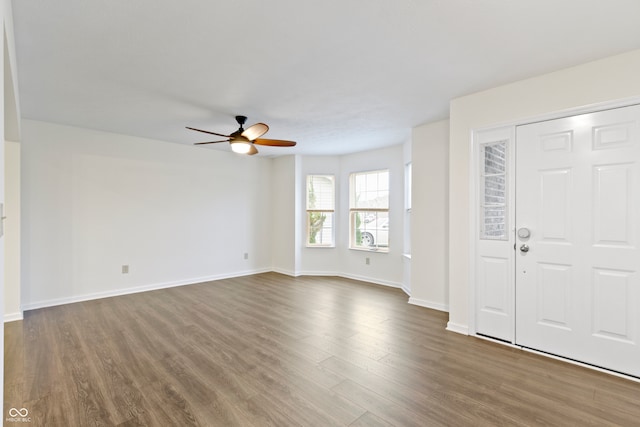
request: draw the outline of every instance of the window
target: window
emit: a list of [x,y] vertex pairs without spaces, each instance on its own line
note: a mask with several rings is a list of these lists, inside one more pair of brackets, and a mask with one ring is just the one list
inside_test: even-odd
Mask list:
[[405,209],[404,232],[404,246],[403,253],[410,255],[411,251],[411,219],[412,197],[411,193],[412,191],[412,163],[410,162],[405,165]]
[[389,237],[389,170],[354,173],[350,175],[350,249],[375,250],[388,253]]
[[410,162],[405,165],[405,207],[407,211],[410,211],[412,206],[412,163]]
[[492,240],[507,240],[507,190],[506,186],[507,154],[507,148],[506,141],[502,141],[483,144],[480,148],[481,152],[480,159],[481,163],[480,168],[481,177],[480,182],[480,238]]
[[306,247],[334,247],[334,221],[335,199],[335,181],[334,176],[328,175],[307,175],[307,230]]

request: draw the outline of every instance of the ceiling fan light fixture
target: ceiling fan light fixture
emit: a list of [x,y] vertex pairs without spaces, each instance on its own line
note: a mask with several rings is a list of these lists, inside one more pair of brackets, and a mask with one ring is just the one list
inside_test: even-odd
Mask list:
[[250,141],[245,138],[241,137],[237,137],[230,140],[231,148],[233,152],[241,154],[246,154],[250,151],[252,146]]

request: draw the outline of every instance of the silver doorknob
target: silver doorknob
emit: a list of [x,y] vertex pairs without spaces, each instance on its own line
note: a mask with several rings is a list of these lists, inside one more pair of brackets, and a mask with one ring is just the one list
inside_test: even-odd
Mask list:
[[521,252],[525,252],[525,253],[529,251],[529,249],[530,249],[528,245],[524,244],[522,246],[521,244],[520,250]]

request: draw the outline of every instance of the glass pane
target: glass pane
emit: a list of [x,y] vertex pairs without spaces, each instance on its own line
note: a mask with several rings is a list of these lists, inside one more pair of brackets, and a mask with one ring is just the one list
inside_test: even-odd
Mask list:
[[388,212],[352,212],[352,225],[353,229],[352,240],[352,248],[388,250],[389,240],[389,216]]
[[309,175],[307,178],[307,210],[333,210],[335,202],[334,189],[334,176],[316,175]]
[[366,175],[362,174],[355,174],[355,190],[356,194],[366,191]]
[[378,190],[383,190],[388,191],[389,189],[389,173],[386,169],[385,171],[381,171],[377,174],[378,176]]
[[352,174],[351,205],[352,208],[370,209],[388,209],[389,205],[389,173],[385,169],[384,171],[366,172]]
[[484,178],[484,205],[494,205],[498,204],[503,205],[506,203],[506,190],[505,175],[499,175],[497,176],[488,176]]
[[333,237],[333,232],[334,214],[325,212],[308,212],[308,227],[307,246],[334,246]]
[[488,143],[481,146],[481,175],[480,180],[481,184],[480,195],[480,239],[508,240],[507,233],[507,208],[508,204],[507,195],[507,145],[506,141]]
[[366,176],[366,187],[365,191],[368,192],[375,192],[378,188],[378,178],[377,174],[373,173],[368,173],[364,176]]
[[506,219],[506,206],[488,206],[483,209],[482,238],[486,239],[507,240]]
[[484,174],[498,174],[505,173],[506,169],[506,142],[495,143],[487,144],[483,147],[484,151]]

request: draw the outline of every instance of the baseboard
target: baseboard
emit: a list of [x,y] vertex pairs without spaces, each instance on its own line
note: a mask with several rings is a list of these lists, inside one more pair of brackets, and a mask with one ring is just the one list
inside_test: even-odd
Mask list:
[[402,284],[395,282],[382,280],[369,277],[363,276],[354,275],[346,273],[331,271],[302,271],[295,276],[307,276],[330,277],[337,277],[355,280],[385,286],[396,288],[401,288],[405,293],[409,294]]
[[469,326],[456,324],[450,321],[447,324],[446,330],[465,335],[469,335],[469,331],[468,327]]
[[402,291],[408,296],[411,297],[411,292],[409,288],[408,288],[403,284],[401,287]]
[[415,305],[444,312],[449,312],[449,307],[448,305],[435,302],[427,300],[417,299],[419,298],[410,297],[409,300],[409,304]]
[[153,284],[102,292],[92,293],[70,297],[39,301],[23,305],[24,311],[66,304],[105,298],[131,294],[169,288],[189,285],[219,280],[258,274],[273,271],[271,268],[262,269],[225,274],[201,277],[176,281]]
[[[38,301],[23,305],[23,311],[33,310],[48,307],[118,296],[150,291],[174,287],[184,286],[206,282],[270,272],[274,272],[293,277],[304,275],[340,277],[380,285],[402,289],[407,295],[411,295],[400,283],[368,277],[336,272],[297,272],[276,268],[267,268],[262,269],[195,278],[178,281],[153,284],[102,292],[93,293],[69,297]],[[20,318],[16,318],[10,321],[23,319],[20,313]],[[5,323],[8,315],[5,315]]]
[[402,283],[395,282],[383,280],[378,279],[364,276],[355,275],[344,273],[337,273],[336,276],[349,279],[361,281],[370,283],[380,285],[396,288],[401,288],[403,287]]
[[23,320],[23,313],[21,312],[17,312],[15,313],[9,313],[4,315],[4,323],[6,323],[16,321]]
[[286,275],[292,277],[296,277],[300,275],[300,273],[298,273],[292,270],[288,270],[279,268],[272,268],[268,271]]
[[332,271],[302,271],[298,273],[298,276],[309,276],[328,277],[343,277],[341,273]]

